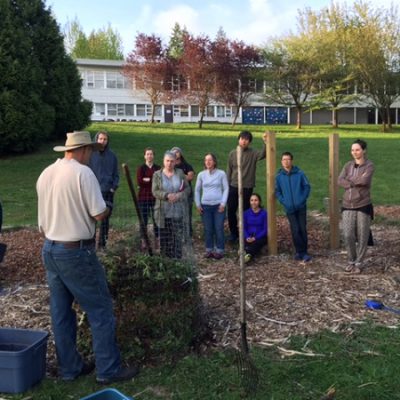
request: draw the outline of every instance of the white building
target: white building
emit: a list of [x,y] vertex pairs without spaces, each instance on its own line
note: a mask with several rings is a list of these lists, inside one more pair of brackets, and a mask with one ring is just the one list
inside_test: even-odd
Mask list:
[[[135,89],[130,82],[121,72],[125,61],[121,60],[110,60],[76,59],[77,65],[83,81],[82,88],[82,94],[84,98],[93,102],[93,109],[91,119],[95,121],[148,121],[151,115],[151,104],[146,93],[142,90]],[[249,124],[290,124],[296,122],[296,110],[292,108],[266,104],[259,94],[255,93],[250,100],[250,105],[240,110],[237,122]],[[155,114],[155,119],[160,122],[198,122],[199,116],[199,105],[164,104],[156,107]],[[378,110],[368,107],[364,104],[358,103],[339,110],[339,124],[375,124],[380,123]],[[235,112],[234,107],[217,104],[212,104],[207,107],[204,122],[218,122],[231,123]],[[302,124],[331,124],[332,111],[324,110],[303,113]],[[400,101],[392,107],[391,119],[394,124],[399,123],[399,115]],[[262,92],[262,82],[254,82],[255,92]]]

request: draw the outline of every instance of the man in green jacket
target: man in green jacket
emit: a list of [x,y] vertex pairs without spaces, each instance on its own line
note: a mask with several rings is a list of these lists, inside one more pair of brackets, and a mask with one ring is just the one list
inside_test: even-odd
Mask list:
[[[257,162],[265,158],[266,154],[266,148],[264,143],[262,150],[255,150],[250,147],[253,137],[251,132],[247,131],[241,131],[238,137],[238,144],[242,149],[242,174],[243,196],[243,209],[246,210],[250,207],[250,198],[255,187],[256,167]],[[239,234],[237,223],[238,195],[238,174],[237,155],[236,148],[230,152],[228,159],[227,176],[229,187],[229,192],[227,204],[228,208],[228,219],[230,234],[229,241],[234,243],[238,240]],[[266,135],[264,134],[264,140]]]

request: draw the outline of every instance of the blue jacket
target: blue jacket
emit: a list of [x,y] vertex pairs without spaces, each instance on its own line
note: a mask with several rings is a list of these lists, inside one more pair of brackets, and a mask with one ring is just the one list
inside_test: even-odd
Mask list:
[[[89,162],[89,166],[93,171],[99,182],[102,193],[106,193],[110,191],[110,189],[116,190],[119,184],[119,180],[118,163],[116,155],[109,149],[109,141],[104,151],[99,151],[93,152]],[[97,134],[94,140],[97,141]]]
[[294,165],[289,173],[283,169],[280,169],[275,180],[275,194],[278,199],[285,209],[287,214],[291,214],[305,207],[311,188],[308,180],[303,171]]

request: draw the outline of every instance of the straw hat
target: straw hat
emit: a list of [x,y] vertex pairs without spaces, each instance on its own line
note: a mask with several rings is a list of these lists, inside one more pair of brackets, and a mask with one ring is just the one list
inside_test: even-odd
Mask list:
[[85,131],[75,131],[67,134],[67,138],[64,146],[55,146],[53,149],[54,151],[59,152],[67,151],[75,149],[86,146],[91,146],[95,152],[102,148],[102,145],[99,143],[92,142],[92,140],[89,132]]

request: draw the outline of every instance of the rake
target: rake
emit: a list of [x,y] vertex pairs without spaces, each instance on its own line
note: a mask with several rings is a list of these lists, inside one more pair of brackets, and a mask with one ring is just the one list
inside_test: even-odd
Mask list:
[[240,351],[236,352],[236,358],[238,371],[242,386],[245,389],[246,393],[255,393],[257,390],[259,379],[258,371],[249,353],[249,347],[247,338],[246,297],[246,274],[244,258],[244,242],[243,219],[243,196],[242,173],[242,148],[238,145],[236,150],[237,154],[238,176],[238,195],[239,205],[238,209],[239,217],[239,251],[240,273],[240,341]]

